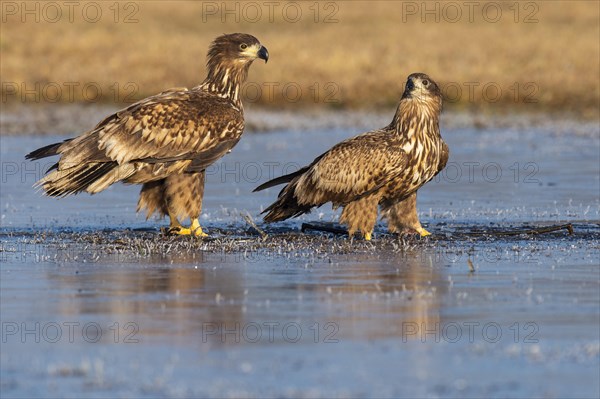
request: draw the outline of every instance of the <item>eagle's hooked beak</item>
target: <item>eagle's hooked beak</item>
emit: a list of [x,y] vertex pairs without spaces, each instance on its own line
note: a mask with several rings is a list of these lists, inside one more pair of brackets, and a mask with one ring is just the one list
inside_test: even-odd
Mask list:
[[411,94],[415,87],[414,83],[412,79],[408,79],[407,84],[406,82],[405,90],[403,94],[403,97],[408,98],[406,97],[411,97]]
[[269,58],[269,54],[267,48],[261,45],[261,47],[258,52],[258,54],[257,52],[258,58],[266,60],[265,61],[266,64]]

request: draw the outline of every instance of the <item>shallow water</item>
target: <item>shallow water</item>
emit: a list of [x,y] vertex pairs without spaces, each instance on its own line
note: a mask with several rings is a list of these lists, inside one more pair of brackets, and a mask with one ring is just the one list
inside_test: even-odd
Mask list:
[[[277,189],[252,194],[251,189],[269,178],[297,169],[343,138],[359,132],[350,130],[280,131],[245,136],[233,152],[208,171],[202,225],[213,237],[206,242],[161,236],[159,228],[167,223],[135,215],[138,188],[117,185],[100,194],[56,200],[42,197],[30,187],[51,162],[31,163],[22,160],[25,153],[62,137],[2,137],[1,242],[0,296],[2,311],[1,389],[3,397],[58,396],[158,396],[428,397],[447,396],[474,397],[598,397],[600,364],[600,164],[598,127],[582,135],[546,128],[444,129],[443,134],[451,149],[450,165],[442,176],[419,191],[420,219],[435,236],[428,239],[401,239],[385,234],[385,224],[379,225],[371,243],[318,232],[299,233],[301,222],[336,220],[337,216],[326,206],[297,220],[263,228],[269,235],[264,241],[240,216],[248,212],[257,222],[259,212],[276,197]],[[467,236],[473,230],[501,231],[528,226],[544,226],[572,221],[575,234],[563,231],[533,236]]]

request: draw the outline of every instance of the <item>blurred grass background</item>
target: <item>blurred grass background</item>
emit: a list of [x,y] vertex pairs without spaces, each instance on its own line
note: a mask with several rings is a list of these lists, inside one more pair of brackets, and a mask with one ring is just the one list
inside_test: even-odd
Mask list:
[[[267,65],[257,61],[252,67],[245,92],[248,102],[274,108],[314,107],[337,108],[371,108],[390,107],[397,103],[407,75],[415,71],[427,72],[444,87],[449,107],[568,111],[598,119],[600,99],[600,3],[595,1],[492,2],[477,2],[470,22],[469,9],[461,2],[351,1],[296,2],[245,2],[140,1],[115,3],[98,1],[102,14],[97,22],[87,22],[83,16],[84,2],[74,9],[71,22],[64,2],[58,2],[63,16],[54,23],[56,12],[44,2],[28,2],[28,10],[39,8],[39,22],[30,14],[23,15],[22,2],[2,2],[1,46],[2,106],[38,102],[34,95],[22,90],[38,91],[40,103],[49,99],[61,102],[130,102],[172,87],[195,86],[204,79],[207,45],[219,34],[238,31],[254,34],[268,48],[271,57]],[[95,8],[87,8],[88,19],[93,20]],[[301,13],[299,21],[292,23],[298,9]],[[497,17],[499,3],[501,16],[497,22],[490,22]],[[101,95],[96,99],[95,87],[100,87]],[[79,84],[69,93],[71,81]],[[456,19],[457,7],[463,15]],[[92,85],[86,94],[82,87]],[[257,20],[256,7],[262,14]],[[488,87],[487,97],[482,89]]]

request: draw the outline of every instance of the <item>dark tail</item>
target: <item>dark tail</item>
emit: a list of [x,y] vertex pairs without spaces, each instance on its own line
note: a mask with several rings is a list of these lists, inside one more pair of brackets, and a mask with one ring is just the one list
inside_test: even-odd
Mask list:
[[48,169],[47,174],[34,185],[42,188],[48,196],[62,197],[86,191],[91,194],[98,193],[117,181],[126,179],[135,173],[135,167],[131,164],[120,165],[115,161],[109,160],[89,161],[85,155],[89,152],[89,144],[94,144],[97,140],[97,135],[86,135],[69,144],[74,139],[68,139],[62,142],[48,145],[40,148],[26,155],[26,159],[35,160],[56,155],[61,155],[61,160]]
[[58,151],[60,146],[72,140],[73,139],[67,139],[65,141],[48,145],[31,152],[25,156],[26,159],[31,160],[35,160],[56,155],[58,155]]
[[[106,162],[102,163],[85,163],[63,170],[54,170],[39,181],[36,185],[41,186],[47,195],[55,197],[64,197],[68,195],[77,194],[83,191],[94,193],[101,191],[114,182],[120,180],[118,174],[118,164],[115,162]],[[99,186],[96,189],[95,185]]]
[[310,168],[307,166],[297,171],[287,175],[284,175],[266,182],[254,189],[253,192],[261,191],[265,189],[292,181],[295,177],[299,176],[307,171]]
[[[280,193],[278,199],[261,213],[267,213],[263,219],[266,222],[276,222],[299,216],[305,213],[309,213],[312,208],[310,205],[300,205],[294,194],[297,182],[295,181],[286,186]],[[280,179],[286,176],[282,176]]]

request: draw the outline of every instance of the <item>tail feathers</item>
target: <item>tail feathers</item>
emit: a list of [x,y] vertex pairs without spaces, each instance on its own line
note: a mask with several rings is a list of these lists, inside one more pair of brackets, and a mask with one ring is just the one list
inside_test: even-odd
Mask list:
[[64,197],[73,194],[77,194],[83,191],[93,194],[103,190],[115,182],[127,177],[135,171],[132,165],[126,165],[120,166],[115,162],[98,162],[81,164],[67,169],[55,170],[50,173],[39,181],[36,186],[43,188],[47,195],[55,197]]
[[268,188],[282,184],[291,182],[295,177],[299,176],[307,171],[310,167],[304,167],[297,171],[287,175],[284,175],[266,182],[254,189],[253,192],[261,191]]
[[61,146],[66,143],[73,139],[69,139],[62,142],[48,145],[31,152],[25,156],[26,159],[31,160],[35,160],[56,155],[58,155],[58,151]]
[[309,213],[313,206],[309,205],[300,205],[294,193],[296,185],[297,184],[293,183],[284,188],[275,202],[261,213],[267,213],[263,219],[266,222],[276,222],[299,216],[305,213]]
[[112,164],[112,169],[108,169],[108,172],[102,175],[89,184],[86,190],[88,193],[93,194],[103,191],[111,185],[119,181],[126,179],[135,173],[136,169],[133,164],[129,164],[119,165],[116,162],[112,163],[106,163],[108,164]]

